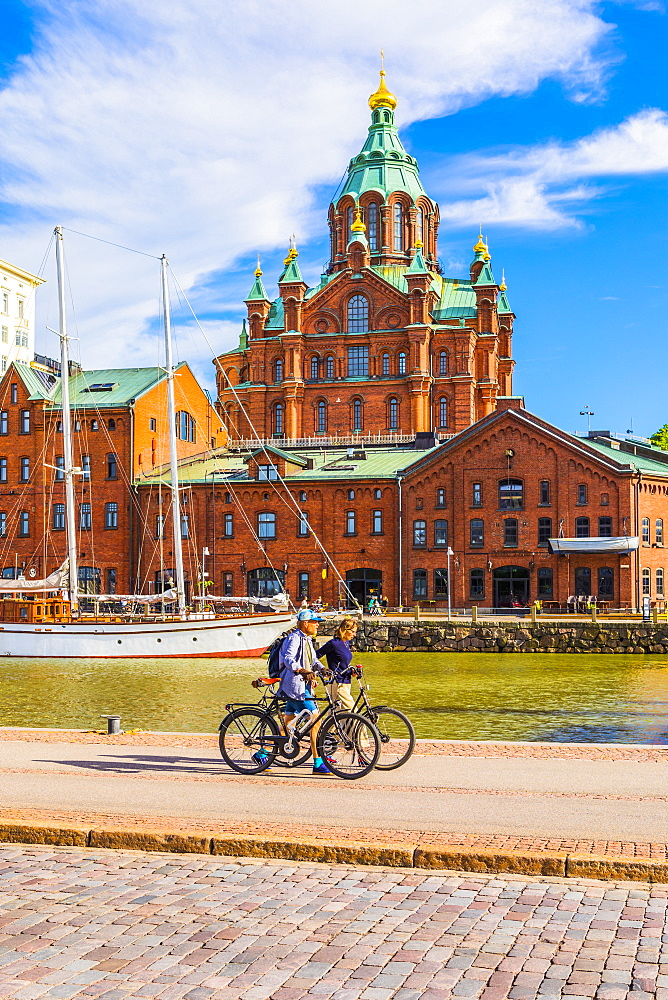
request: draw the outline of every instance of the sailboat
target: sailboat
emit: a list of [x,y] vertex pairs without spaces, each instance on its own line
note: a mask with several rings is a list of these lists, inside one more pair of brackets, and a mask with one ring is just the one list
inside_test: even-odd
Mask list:
[[[161,291],[165,341],[170,467],[170,486],[173,534],[174,580],[169,592],[148,597],[128,595],[128,602],[145,604],[145,614],[130,615],[99,612],[105,597],[94,598],[95,612],[87,613],[80,605],[74,479],[83,472],[73,464],[72,429],[69,382],[70,367],[65,296],[63,237],[61,226],[54,230],[57,265],[62,396],[63,462],[67,556],[59,568],[43,579],[0,579],[0,593],[19,595],[0,599],[0,655],[17,657],[96,658],[237,657],[259,655],[294,620],[286,594],[277,594],[267,602],[267,611],[220,614],[210,611],[191,612],[187,607],[181,530],[181,510],[177,448],[175,393],[167,261],[164,255],[161,259]],[[163,608],[166,602],[176,609],[172,614],[150,615],[148,606],[159,602]],[[120,603],[123,595],[109,595],[109,599]],[[255,606],[264,602],[252,599]]]

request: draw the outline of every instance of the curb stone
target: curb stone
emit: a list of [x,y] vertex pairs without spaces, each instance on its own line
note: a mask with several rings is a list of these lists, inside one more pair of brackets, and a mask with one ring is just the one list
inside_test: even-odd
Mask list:
[[118,829],[102,830],[2,822],[0,826],[0,843],[148,851],[152,852],[204,854],[231,857],[250,857],[326,863],[476,872],[490,874],[499,873],[568,878],[668,883],[668,863],[644,858],[623,858],[544,851],[490,851],[370,844],[280,840],[247,836],[220,837],[182,832],[169,833]]

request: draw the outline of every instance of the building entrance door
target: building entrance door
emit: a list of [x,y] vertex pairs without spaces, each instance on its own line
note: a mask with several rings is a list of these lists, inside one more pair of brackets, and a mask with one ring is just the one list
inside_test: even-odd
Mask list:
[[493,569],[493,601],[494,607],[522,607],[526,605],[529,599],[529,571],[523,567],[515,566],[505,566]]
[[[380,598],[382,591],[382,571],[373,569],[361,568],[346,571],[346,583],[349,590],[365,611],[368,605],[369,599],[373,596]],[[348,593],[347,598],[347,605],[350,609],[355,606]]]

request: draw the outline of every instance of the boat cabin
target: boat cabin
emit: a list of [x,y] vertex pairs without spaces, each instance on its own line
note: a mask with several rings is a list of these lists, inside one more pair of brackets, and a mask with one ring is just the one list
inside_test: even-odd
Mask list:
[[60,599],[43,599],[31,600],[11,598],[0,599],[0,621],[7,623],[23,622],[28,623],[50,623],[69,622],[71,618],[70,602]]

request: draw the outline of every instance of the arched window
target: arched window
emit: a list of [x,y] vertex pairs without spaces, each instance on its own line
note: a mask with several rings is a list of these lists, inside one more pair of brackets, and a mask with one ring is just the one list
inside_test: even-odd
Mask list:
[[279,383],[283,381],[284,373],[283,365],[283,361],[281,358],[277,358],[274,363],[274,382]]
[[315,355],[311,360],[311,366],[310,375],[311,379],[317,380],[319,377],[319,358]]
[[417,211],[416,222],[416,238],[420,243],[424,243],[424,212],[422,208],[418,207]]
[[349,333],[359,333],[368,331],[368,299],[363,295],[358,294],[351,297],[348,303],[347,318],[348,321],[347,326]]
[[390,375],[390,357],[389,353],[385,352],[382,355],[382,375],[386,376]]
[[361,400],[355,399],[353,403],[353,430],[362,430],[363,418],[363,405]]
[[377,204],[373,202],[369,204],[367,212],[367,235],[370,249],[373,253],[378,250],[378,208]]
[[655,541],[657,545],[663,545],[663,519],[660,518],[655,521]]
[[390,430],[394,430],[398,429],[399,423],[399,404],[397,399],[393,397],[389,400],[388,407],[388,427]]
[[664,571],[661,567],[656,570],[656,597],[664,597]]
[[354,220],[354,210],[351,205],[347,210],[347,241],[350,242],[352,235],[352,227]]
[[651,596],[651,572],[649,568],[644,568],[642,571],[642,596]]
[[447,375],[448,371],[448,356],[446,351],[441,351],[439,355],[438,374],[442,376]]
[[441,428],[447,427],[448,423],[448,406],[447,399],[443,397],[439,401],[438,426]]
[[116,423],[115,419],[111,418],[108,421],[108,429],[113,432],[116,428]]
[[281,402],[277,402],[274,407],[274,433],[278,435],[284,433],[284,407]]
[[316,430],[320,433],[326,432],[327,428],[327,404],[323,399],[317,402],[316,421]]
[[406,352],[400,352],[398,356],[398,375],[406,375]]
[[403,206],[399,203],[395,203],[393,211],[393,249],[396,251],[403,251]]
[[643,518],[641,523],[642,533],[642,544],[650,544],[650,521],[648,517]]
[[325,362],[325,366],[326,378],[330,379],[334,378],[334,358],[331,356],[327,356]]

